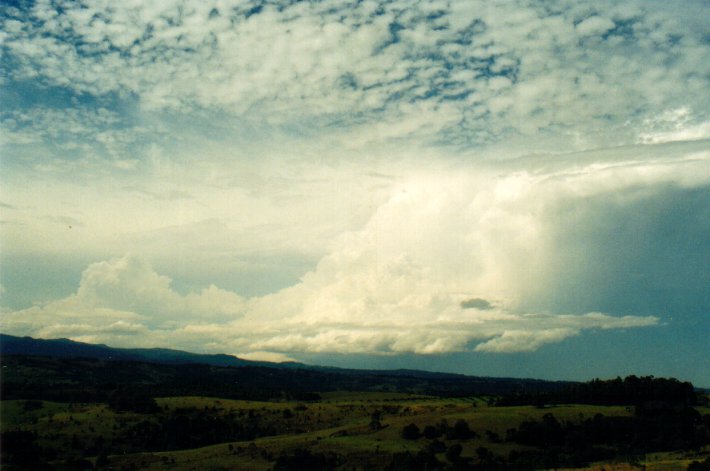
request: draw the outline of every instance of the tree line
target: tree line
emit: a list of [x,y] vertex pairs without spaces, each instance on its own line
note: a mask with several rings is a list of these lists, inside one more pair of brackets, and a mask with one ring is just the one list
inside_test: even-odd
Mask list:
[[623,379],[619,377],[608,380],[595,379],[589,382],[569,384],[557,391],[535,392],[520,390],[502,395],[495,404],[502,406],[523,405],[576,404],[609,405],[628,405],[633,406],[653,401],[694,406],[703,400],[690,382],[682,382],[674,378],[657,378],[653,376],[645,376],[639,377],[632,375]]

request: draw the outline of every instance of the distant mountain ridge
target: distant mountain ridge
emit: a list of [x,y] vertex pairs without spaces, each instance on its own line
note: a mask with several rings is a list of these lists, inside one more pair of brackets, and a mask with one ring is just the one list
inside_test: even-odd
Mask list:
[[112,347],[102,344],[92,344],[70,340],[65,338],[55,339],[38,339],[26,336],[20,337],[0,333],[0,355],[30,355],[66,358],[78,357],[93,358],[105,360],[122,360],[174,364],[202,364],[218,366],[286,366],[286,363],[276,363],[246,360],[227,354],[201,354],[178,350],[163,348],[122,348]]
[[38,339],[30,337],[21,337],[0,333],[0,354],[4,364],[13,358],[46,357],[73,361],[82,358],[117,363],[133,362],[169,366],[179,368],[190,366],[219,368],[217,375],[232,375],[221,369],[230,368],[248,369],[253,372],[260,371],[273,378],[274,385],[280,382],[303,381],[316,375],[319,379],[319,387],[329,387],[336,383],[347,389],[362,390],[376,389],[378,383],[387,382],[398,385],[395,389],[403,388],[411,391],[421,387],[425,390],[451,393],[458,391],[497,393],[519,390],[547,391],[559,389],[574,382],[498,377],[481,377],[460,374],[407,369],[384,370],[352,369],[287,362],[279,363],[247,360],[226,354],[200,354],[164,348],[116,348],[101,344],[91,344],[65,339]]

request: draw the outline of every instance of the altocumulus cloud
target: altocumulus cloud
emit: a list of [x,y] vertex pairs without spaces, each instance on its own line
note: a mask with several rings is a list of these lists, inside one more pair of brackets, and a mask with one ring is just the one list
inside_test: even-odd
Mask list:
[[[168,1],[150,5],[140,2],[115,4],[37,1],[22,9],[8,7],[3,18],[4,51],[12,64],[8,80],[21,82],[41,78],[41,82],[97,97],[136,97],[143,112],[169,110],[187,113],[200,109],[218,109],[253,123],[299,128],[324,125],[346,145],[385,139],[402,139],[470,145],[522,138],[527,147],[542,134],[554,146],[560,144],[594,146],[602,138],[607,143],[622,143],[642,130],[643,120],[690,104],[684,98],[694,96],[692,124],[707,122],[706,82],[698,72],[698,65],[709,61],[699,7],[691,1],[685,10],[664,6],[658,2],[597,2],[591,6],[565,2],[456,2],[446,5],[435,2],[271,2],[253,5],[238,1],[211,3]],[[28,116],[22,111],[8,113],[9,139],[28,139],[27,133],[14,126]],[[140,134],[150,122],[129,120],[120,125]],[[102,135],[111,140],[132,138],[107,128]],[[51,113],[39,105],[32,113]]]

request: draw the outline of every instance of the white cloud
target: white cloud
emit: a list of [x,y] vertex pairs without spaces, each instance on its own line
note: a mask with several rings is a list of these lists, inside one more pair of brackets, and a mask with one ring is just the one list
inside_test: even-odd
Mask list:
[[236,353],[235,356],[243,359],[255,361],[260,361],[275,362],[279,363],[284,362],[291,362],[296,360],[289,356],[281,353],[271,352],[256,351],[254,352],[240,353]]
[[[370,131],[382,138],[415,138],[427,142],[441,142],[439,132],[448,131],[445,139],[460,142],[489,143],[519,136],[532,137],[542,130],[556,133],[559,138],[583,131],[622,143],[631,143],[633,134],[619,134],[619,126],[625,122],[638,133],[655,107],[691,106],[701,120],[707,120],[707,77],[698,74],[698,65],[709,61],[701,26],[692,18],[697,12],[675,9],[658,14],[657,7],[643,2],[582,8],[575,4],[551,3],[545,7],[474,2],[443,7],[432,17],[430,4],[407,5],[398,2],[364,3],[339,11],[328,4],[298,3],[280,8],[266,4],[257,14],[249,14],[239,2],[199,5],[187,2],[162,2],[159,9],[142,3],[113,5],[65,3],[60,13],[41,1],[30,11],[35,23],[21,16],[7,19],[7,51],[21,66],[12,72],[18,78],[39,77],[51,83],[100,96],[113,93],[137,96],[143,111],[180,108],[184,112],[214,107],[257,123],[269,123],[291,127],[310,119],[328,126],[328,131],[356,126],[363,120],[390,124]],[[579,42],[575,33],[599,40]],[[434,128],[422,127],[423,113]]]
[[[68,337],[77,340],[127,346],[150,346],[161,345],[200,351],[238,350],[240,357],[270,361],[289,361],[300,352],[377,353],[402,353],[435,354],[466,350],[471,341],[490,339],[476,347],[476,351],[532,351],[547,343],[555,342],[580,333],[581,329],[635,327],[657,324],[657,318],[629,316],[618,318],[602,314],[574,315],[541,315],[519,314],[503,309],[481,312],[464,311],[455,301],[461,297],[444,291],[432,292],[432,288],[422,284],[417,288],[427,291],[417,294],[408,293],[406,284],[412,281],[412,274],[405,267],[397,267],[389,272],[357,278],[350,276],[342,284],[351,288],[351,293],[327,285],[333,281],[324,279],[326,286],[314,286],[311,280],[271,296],[244,301],[239,296],[213,286],[200,292],[181,295],[172,290],[168,279],[132,256],[94,264],[86,269],[76,294],[64,299],[14,312],[3,313],[1,324],[3,332],[49,338]],[[304,298],[304,291],[313,293]]]
[[[663,312],[640,312],[620,317],[586,310],[583,303],[558,305],[556,286],[578,278],[577,293],[592,289],[601,279],[626,275],[602,271],[614,263],[599,259],[604,249],[593,244],[622,234],[602,218],[580,219],[602,205],[619,213],[614,217],[657,218],[657,213],[648,209],[658,189],[705,188],[710,182],[708,154],[701,141],[615,149],[564,156],[536,157],[534,165],[527,159],[487,165],[464,165],[450,161],[409,170],[388,186],[387,197],[361,229],[348,231],[329,242],[326,256],[296,284],[271,294],[247,299],[215,286],[183,295],[171,288],[171,281],[134,256],[96,263],[85,270],[76,294],[61,300],[3,315],[4,331],[42,336],[63,335],[112,343],[169,345],[190,349],[243,352],[275,352],[298,358],[298,352],[381,353],[406,353],[433,354],[469,350],[493,352],[531,351],[593,329],[619,329],[656,325]],[[488,301],[490,309],[463,309],[461,303],[474,298]],[[635,254],[650,261],[659,254],[654,252]],[[228,247],[226,241],[217,241],[213,247]],[[196,232],[202,234],[216,233],[215,228]],[[190,240],[183,234],[176,240]]]
[[655,132],[644,132],[639,137],[640,142],[648,144],[656,144],[660,143],[684,141],[699,140],[705,140],[710,139],[710,122],[704,122],[696,125],[684,126],[681,128],[674,130]]
[[688,107],[682,107],[675,109],[667,110],[657,116],[652,117],[645,120],[645,129],[639,136],[638,141],[645,144],[655,144],[668,142],[701,140],[710,138],[710,121],[698,122],[693,119],[693,115]]
[[576,31],[583,36],[596,35],[601,35],[615,27],[615,23],[612,20],[598,16],[592,16],[587,18],[575,26]]
[[475,347],[475,350],[481,352],[528,352],[536,350],[544,344],[558,342],[566,338],[578,335],[580,332],[573,329],[563,328],[554,328],[535,332],[515,330],[505,331],[499,336],[480,344]]
[[194,321],[200,323],[223,322],[237,318],[244,310],[242,298],[234,293],[211,286],[196,293],[181,295],[172,289],[170,279],[154,272],[148,264],[133,256],[125,257],[92,264],[84,272],[76,293],[64,299],[34,306],[5,317],[2,321],[14,332],[26,334],[33,333],[41,337],[70,336],[81,339],[122,338],[129,336],[141,343],[150,343],[151,333],[180,328]]

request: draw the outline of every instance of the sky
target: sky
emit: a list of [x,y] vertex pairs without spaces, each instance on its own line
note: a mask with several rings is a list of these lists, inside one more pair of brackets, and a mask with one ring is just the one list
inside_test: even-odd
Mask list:
[[705,1],[352,1],[130,0],[122,1],[4,0],[0,10],[0,329],[7,334],[70,339],[121,347],[165,347],[275,361],[291,361],[360,368],[413,368],[492,376],[584,380],[632,374],[676,377],[710,388],[710,62],[709,4]]

